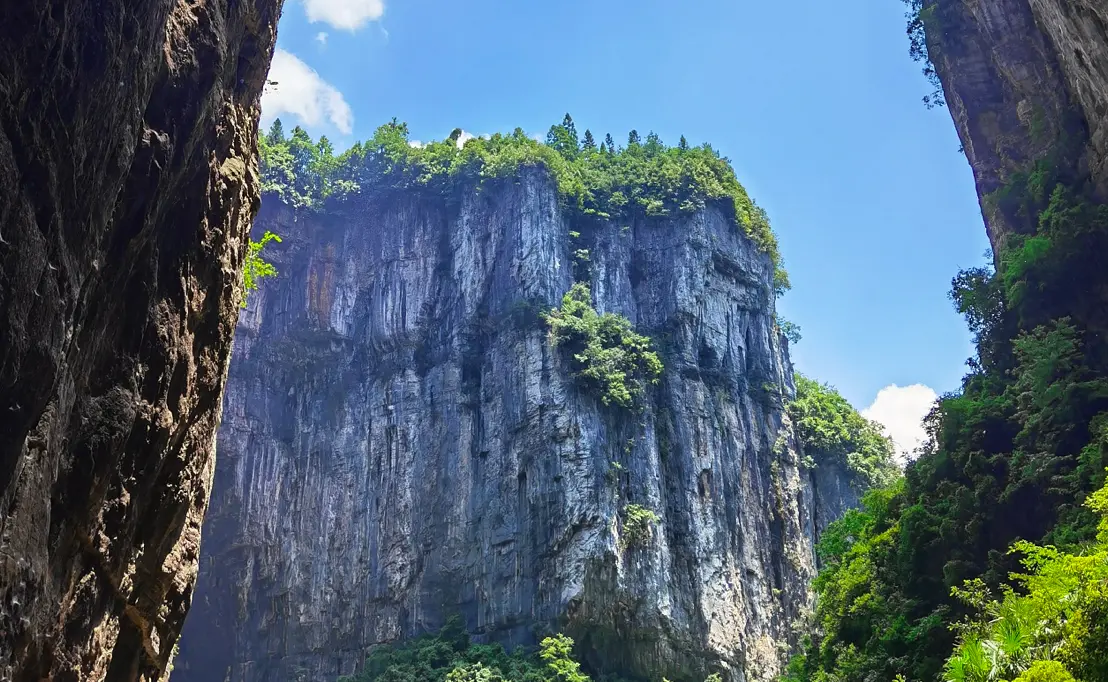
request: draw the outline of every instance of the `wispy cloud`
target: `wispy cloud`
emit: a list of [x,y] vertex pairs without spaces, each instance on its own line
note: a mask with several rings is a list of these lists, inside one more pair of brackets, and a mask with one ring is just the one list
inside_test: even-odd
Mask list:
[[325,46],[327,42],[328,37],[328,33],[324,32],[320,32],[316,34],[315,39],[321,46]]
[[343,134],[352,133],[353,113],[341,92],[321,78],[319,74],[294,55],[278,47],[275,51],[268,79],[275,83],[267,87],[262,99],[262,122],[267,123],[284,114],[292,115],[304,126],[315,127],[327,122]]
[[339,30],[355,31],[372,21],[379,19],[383,15],[385,7],[383,0],[303,0],[304,7],[309,21],[326,23]]
[[896,445],[898,459],[903,463],[911,459],[915,451],[922,443],[926,435],[922,421],[939,397],[934,390],[924,384],[916,384],[903,387],[893,384],[880,390],[872,404],[860,413],[865,417],[875,421],[883,426]]

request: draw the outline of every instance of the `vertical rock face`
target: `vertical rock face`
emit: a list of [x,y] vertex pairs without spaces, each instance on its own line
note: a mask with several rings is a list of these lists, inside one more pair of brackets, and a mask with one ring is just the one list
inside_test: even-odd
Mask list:
[[281,0],[185,1],[62,0],[0,3],[0,680],[154,680],[162,676],[188,607],[196,571],[200,525],[208,495],[221,397],[236,314],[245,237],[257,205],[255,142],[259,99],[274,39]]
[[[407,192],[309,215],[267,198],[254,230],[275,230],[285,241],[269,254],[281,274],[264,285],[240,319],[220,435],[215,489],[205,527],[201,577],[173,679],[249,682],[326,679],[356,670],[368,646],[438,628],[451,613],[461,613],[476,635],[507,643],[528,643],[548,628],[574,635],[594,664],[676,679],[701,676],[718,667],[732,680],[773,678],[792,639],[792,623],[808,604],[816,505],[808,472],[802,469],[781,399],[792,391],[792,368],[774,322],[773,267],[718,206],[678,218],[580,228],[566,223],[551,179],[536,170],[518,178],[435,202]],[[573,253],[588,248],[588,276],[597,310],[625,315],[661,349],[666,371],[639,411],[608,407],[575,384],[562,351],[551,347],[539,310],[556,306],[574,280]],[[627,546],[622,512],[627,504],[643,505],[661,518],[647,542]],[[823,500],[827,514],[842,500]]]
[[[1101,194],[1108,197],[1108,7],[1100,0],[931,0],[929,4],[928,45],[952,115],[976,178],[979,195],[983,197],[1001,187],[1013,172],[1024,171],[1037,160],[1052,154],[1055,162],[1070,174],[1090,176]],[[1025,217],[1003,215],[986,201],[981,202],[993,248],[998,252],[1005,233],[1034,230]]]

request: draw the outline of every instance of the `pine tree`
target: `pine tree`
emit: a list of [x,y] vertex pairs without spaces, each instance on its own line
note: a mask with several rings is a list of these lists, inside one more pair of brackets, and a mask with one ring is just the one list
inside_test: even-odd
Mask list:
[[685,151],[689,149],[688,143],[684,135],[682,135],[679,141],[678,148],[683,151]]
[[556,150],[567,158],[575,158],[580,150],[580,143],[571,117],[567,113],[561,125],[554,125],[549,129],[545,143]]
[[272,122],[267,138],[267,142],[271,145],[277,145],[283,143],[285,140],[282,121],[278,118]]
[[614,142],[610,133],[605,134],[605,141],[607,148],[610,153],[616,153],[616,148]]
[[608,153],[608,148],[607,150],[606,142],[602,142],[600,145],[599,149],[600,153],[604,154]]
[[638,131],[633,129],[629,134],[628,139],[628,147],[639,146],[641,143],[641,139]]
[[572,136],[576,144],[579,140],[575,125],[569,113],[566,112],[562,125]]
[[586,129],[582,145],[583,149],[590,151],[596,151],[596,145],[595,140],[590,130]]

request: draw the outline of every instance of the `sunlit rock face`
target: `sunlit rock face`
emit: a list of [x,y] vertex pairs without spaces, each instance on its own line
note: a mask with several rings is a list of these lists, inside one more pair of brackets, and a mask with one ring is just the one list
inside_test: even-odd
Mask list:
[[[519,178],[444,198],[401,192],[308,214],[266,198],[254,233],[279,232],[285,240],[269,253],[280,274],[264,284],[240,319],[218,447],[216,485],[204,533],[201,579],[174,676],[178,682],[319,680],[353,672],[370,645],[435,629],[458,612],[479,639],[528,644],[551,629],[570,633],[593,665],[674,679],[698,679],[718,668],[731,680],[771,679],[780,669],[798,617],[810,602],[814,534],[847,500],[813,498],[816,487],[834,497],[856,494],[828,468],[822,486],[802,467],[782,402],[794,390],[786,344],[774,326],[773,264],[735,227],[730,206],[714,206],[672,219],[573,226],[560,207],[554,183],[534,169]],[[620,313],[653,338],[666,366],[660,381],[634,410],[605,405],[575,382],[562,349],[552,348],[540,311],[557,305],[574,280],[574,253],[588,248],[589,260],[575,272],[589,281],[597,310]],[[653,509],[661,519],[646,543],[624,547],[621,514],[628,503]]]

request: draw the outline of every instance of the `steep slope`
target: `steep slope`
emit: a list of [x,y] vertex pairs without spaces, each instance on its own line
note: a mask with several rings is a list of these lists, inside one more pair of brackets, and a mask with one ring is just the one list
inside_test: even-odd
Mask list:
[[[1040,617],[1025,618],[1017,627],[1000,617],[1002,594],[1029,543],[1046,542],[1080,554],[1096,537],[1097,517],[1083,501],[1103,484],[1108,458],[1108,223],[1106,154],[1108,38],[1105,5],[1081,0],[909,0],[913,53],[929,62],[954,121],[974,173],[995,262],[957,274],[951,295],[975,336],[976,352],[960,392],[943,397],[926,421],[929,437],[925,453],[907,472],[904,481],[864,499],[864,509],[831,526],[820,552],[826,567],[817,580],[818,601],[813,637],[791,668],[789,680],[913,679],[1013,679],[1045,655],[1057,667],[1063,636],[1070,653],[1081,648],[1103,659],[1108,643],[1105,633],[1073,625],[1089,618],[1101,621],[1105,602],[1092,599],[1097,585],[1050,583],[1042,594],[1073,609],[1069,626]],[[1069,679],[1097,667],[1074,657],[1053,679]],[[1008,638],[995,646],[982,640],[1001,621]]]
[[935,0],[919,3],[923,19],[915,25],[916,39],[926,46],[975,177],[994,251],[1000,253],[1000,239],[1007,231],[1034,231],[1036,216],[1007,214],[983,199],[1008,184],[1011,176],[1046,158],[1072,177],[1089,176],[1101,196],[1108,195],[1108,7],[1095,0]]
[[[439,171],[411,169],[407,141],[387,125],[352,166],[361,178],[360,191],[341,199],[311,200],[313,188],[279,185],[286,201],[268,195],[254,230],[279,232],[285,241],[270,255],[280,274],[260,291],[240,320],[219,445],[217,481],[206,526],[202,575],[174,679],[243,681],[325,679],[355,671],[369,645],[436,629],[455,612],[477,636],[510,644],[531,643],[543,631],[565,630],[595,668],[696,680],[717,669],[733,680],[770,679],[778,669],[794,623],[808,603],[816,504],[781,399],[794,391],[786,344],[774,321],[774,260],[735,224],[743,198],[706,200],[702,195],[653,203],[647,184],[625,189],[655,215],[583,213],[566,202],[564,159],[522,135],[468,143],[460,153],[451,141],[419,152],[422,159],[453,159],[461,168],[452,183],[430,190]],[[571,352],[551,345],[541,311],[557,307],[576,280],[588,284],[595,309],[624,316],[658,347],[665,370],[633,405],[604,404],[611,391],[580,380]],[[641,158],[714,159],[710,152],[643,148]],[[583,202],[611,202],[612,188],[581,194]],[[496,177],[496,155],[510,152],[513,169]],[[830,463],[822,470],[829,491],[841,488]],[[541,165],[518,164],[518,154],[546,155]],[[289,159],[309,148],[297,130]],[[639,162],[609,155],[596,165]],[[319,209],[291,208],[288,203],[314,203]]]
[[221,397],[236,316],[244,241],[258,201],[255,147],[259,98],[273,43],[281,0],[134,3],[117,0],[0,3],[0,680],[155,680],[162,676],[187,611],[196,571],[201,520],[208,496]]

